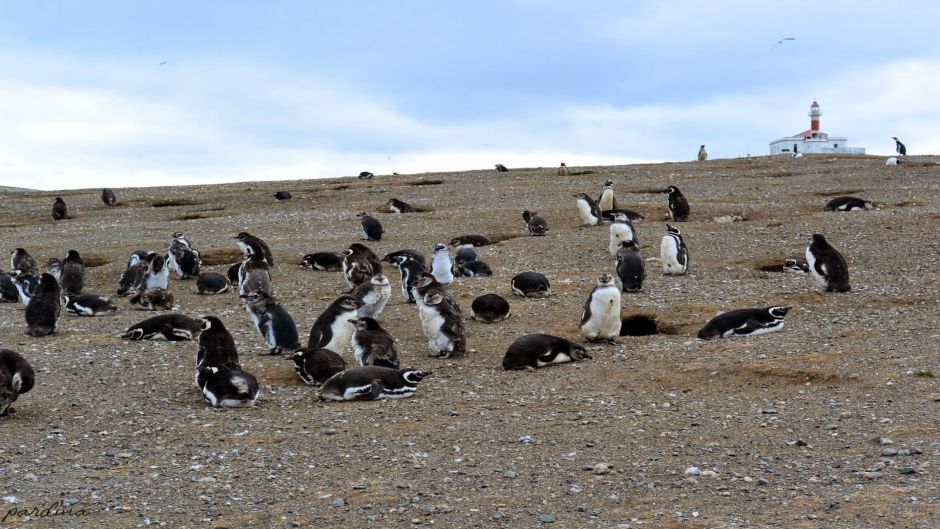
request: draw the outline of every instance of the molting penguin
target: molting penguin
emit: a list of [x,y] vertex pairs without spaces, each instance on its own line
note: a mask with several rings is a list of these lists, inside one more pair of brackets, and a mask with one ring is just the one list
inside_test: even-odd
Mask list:
[[899,156],[905,156],[906,154],[906,146],[896,137],[892,137],[893,141],[894,139],[896,143],[896,151]]
[[192,340],[199,336],[203,323],[183,314],[171,313],[151,317],[131,326],[121,337],[126,340],[158,340],[179,341]]
[[698,161],[703,161],[707,160],[708,156],[705,146],[706,145],[701,145],[697,157]]
[[781,271],[784,272],[805,273],[809,273],[809,269],[808,265],[805,260],[801,259],[791,258],[787,258],[782,266]]
[[539,236],[544,236],[549,228],[546,220],[536,212],[531,212],[528,210],[522,211],[522,217],[527,225],[527,230],[530,235]]
[[415,260],[420,263],[422,267],[426,267],[425,261],[425,257],[418,251],[411,249],[405,249],[386,254],[381,261],[389,263],[397,268],[400,263],[399,256],[406,256]]
[[14,284],[18,292],[19,298],[23,303],[24,305],[28,305],[39,283],[39,277],[35,275],[28,275],[22,272],[22,270],[17,270],[13,278]]
[[386,205],[391,212],[398,213],[411,213],[418,212],[418,209],[403,201],[399,200],[395,198],[392,198],[387,201]]
[[61,310],[61,289],[58,283],[52,275],[43,273],[25,310],[25,318],[27,325],[26,334],[36,337],[43,336],[54,333]]
[[198,340],[197,369],[210,366],[223,366],[239,370],[241,367],[234,338],[219,318],[212,316],[206,316],[202,318],[201,329]]
[[682,275],[686,273],[689,265],[689,260],[688,251],[679,229],[667,224],[667,229],[661,243],[660,259],[663,267],[663,275]]
[[321,314],[317,319],[311,329],[308,341],[308,350],[324,348],[340,353],[344,352],[355,329],[350,320],[356,319],[358,309],[364,304],[349,295],[344,295],[335,299]]
[[278,355],[285,351],[294,352],[300,349],[299,335],[295,322],[286,309],[267,293],[263,291],[253,291],[241,296],[245,301],[245,308],[255,325],[258,332],[265,341],[271,355]]
[[708,322],[698,333],[698,338],[703,339],[724,338],[734,336],[759,335],[779,331],[784,327],[784,318],[791,307],[781,306],[772,306],[774,307],[742,309],[730,311],[719,315]]
[[645,277],[645,269],[644,262],[639,253],[639,248],[635,242],[631,240],[626,240],[621,242],[621,247],[618,251],[616,257],[616,267],[617,273],[621,281],[623,292],[639,292],[642,288],[642,284]]
[[29,392],[35,384],[35,373],[28,361],[18,353],[7,349],[0,349],[0,417],[7,415],[11,408],[12,403],[16,401],[20,395]]
[[196,382],[206,401],[214,407],[250,407],[255,405],[260,395],[259,387],[256,378],[252,375],[244,371],[223,366],[208,366],[197,369]]
[[690,210],[688,201],[676,186],[669,186],[663,191],[668,194],[668,206],[670,217],[673,220],[677,222],[684,222],[688,220]]
[[621,327],[621,295],[611,275],[603,274],[598,278],[597,283],[585,303],[580,326],[582,334],[587,340],[593,342],[606,341],[611,343],[619,335]]
[[454,276],[452,271],[453,267],[448,247],[443,244],[436,244],[433,248],[431,263],[431,273],[440,284],[449,284],[453,282]]
[[392,337],[374,318],[365,317],[349,321],[356,327],[351,341],[356,361],[360,366],[373,365],[399,369],[399,355]]
[[502,297],[496,294],[490,293],[475,298],[471,305],[471,319],[485,323],[493,323],[507,319],[511,313],[510,303]]
[[17,248],[11,252],[11,271],[21,270],[26,275],[37,275],[39,272],[39,268],[34,258],[23,248]]
[[268,264],[265,258],[259,253],[252,253],[248,258],[243,261],[239,269],[238,283],[240,296],[251,292],[260,291],[270,294],[272,293],[272,287],[271,276]]
[[12,276],[6,273],[0,272],[0,302],[6,303],[10,302],[14,303],[19,300],[19,292]]
[[454,257],[454,265],[455,267],[462,264],[478,260],[479,256],[472,246],[459,246]]
[[505,370],[531,370],[553,364],[578,361],[584,359],[591,359],[585,348],[564,338],[546,334],[527,334],[514,341],[506,351],[502,364]]
[[414,258],[408,255],[401,255],[397,257],[399,264],[398,268],[401,275],[401,288],[402,294],[406,302],[413,303],[415,300],[412,290],[412,288],[417,280],[425,271],[423,264],[419,262]]
[[267,243],[261,239],[246,232],[241,232],[234,237],[238,247],[243,251],[245,257],[249,257],[253,254],[261,253],[270,268],[275,266],[271,250]]
[[493,275],[492,270],[486,262],[475,260],[459,264],[454,266],[454,274],[461,277],[489,277]]
[[123,272],[116,291],[118,296],[124,296],[144,288],[144,277],[150,264],[149,257],[156,254],[152,254],[146,253],[142,258],[136,251],[129,259],[127,268]]
[[168,258],[167,263],[169,267],[175,270],[179,279],[183,279],[199,276],[201,263],[200,257],[200,253],[192,247],[191,242],[185,234],[181,232],[175,232],[168,247]]
[[623,241],[631,241],[638,245],[636,232],[628,217],[625,214],[619,213],[614,215],[614,221],[610,226],[609,251],[611,255],[616,257]]
[[381,262],[371,249],[364,245],[359,243],[354,243],[345,250],[342,263],[343,273],[348,285],[352,289],[359,284],[368,280],[374,275],[382,272]]
[[109,297],[90,293],[73,296],[65,296],[66,308],[67,313],[73,315],[91,317],[108,315],[113,314],[117,311],[117,307]]
[[546,297],[552,294],[549,281],[546,276],[537,272],[528,271],[520,273],[513,277],[510,284],[512,293],[524,297]]
[[496,171],[501,173],[504,172],[509,172],[509,170],[505,165],[501,164],[495,164],[495,167]]
[[336,374],[345,370],[347,366],[345,360],[337,353],[328,349],[320,348],[312,350],[304,349],[297,351],[294,355],[295,370],[302,381],[309,385],[319,386]]
[[76,250],[69,250],[65,258],[62,263],[61,282],[62,292],[67,295],[73,296],[81,293],[84,288],[85,272],[84,261]]
[[828,243],[822,234],[813,234],[811,243],[806,250],[805,257],[810,271],[820,285],[826,288],[826,292],[846,292],[850,291],[848,266],[842,255]]
[[284,191],[278,191],[274,193],[275,200],[282,201],[290,200],[292,199],[292,195],[290,192]]
[[466,353],[466,339],[465,326],[460,305],[450,294],[444,286],[434,280],[433,275],[425,273],[415,283],[412,290],[418,308],[423,331],[427,337],[431,352],[428,356],[447,358],[461,356]]
[[342,270],[342,260],[340,256],[333,252],[316,252],[311,254],[306,254],[303,258],[300,264],[301,267],[322,271],[338,271]]
[[114,191],[108,188],[102,189],[101,199],[104,204],[108,206],[114,206],[116,203],[116,197]]
[[63,199],[59,197],[56,197],[52,208],[51,215],[54,221],[62,220],[68,218],[67,208],[65,203]]
[[206,272],[200,274],[196,283],[197,293],[201,295],[209,295],[220,294],[228,291],[231,285],[228,279],[221,274],[214,272]]
[[607,179],[597,200],[597,205],[602,213],[606,211],[617,209],[617,203],[613,188],[613,180]]
[[846,196],[841,196],[831,200],[824,206],[824,211],[861,211],[874,209],[874,205],[872,203],[856,197]]
[[52,258],[48,259],[45,268],[45,273],[48,273],[54,276],[56,280],[61,282],[62,270],[62,262],[57,258]]
[[169,270],[166,265],[164,257],[158,254],[152,252],[148,256],[148,265],[143,278],[143,286],[146,290],[155,288],[168,289],[169,274]]
[[358,318],[377,318],[382,312],[391,295],[391,287],[388,278],[383,274],[377,274],[368,281],[362,283],[356,286],[350,294],[354,298],[364,304],[357,310]]
[[450,242],[450,246],[457,246],[468,245],[476,247],[491,245],[495,243],[484,235],[464,235],[453,238]]
[[565,163],[563,161],[557,171],[558,176],[568,176],[569,174],[569,170]]
[[577,200],[579,214],[582,224],[590,226],[594,226],[601,222],[602,216],[601,210],[595,201],[585,193],[578,193],[573,195]]
[[357,215],[361,222],[363,233],[362,237],[364,240],[377,241],[381,241],[384,230],[379,220],[365,212],[362,212]]
[[398,369],[376,366],[353,367],[335,375],[328,380],[321,386],[319,397],[323,400],[341,401],[354,400],[373,400],[389,398],[404,398],[411,397],[415,392],[418,383],[424,378],[429,376],[432,372],[409,369]]
[[175,307],[175,298],[173,294],[170,290],[162,288],[146,288],[138,291],[135,295],[130,298],[129,302],[133,305],[135,309],[142,310],[156,311],[165,310],[173,310]]

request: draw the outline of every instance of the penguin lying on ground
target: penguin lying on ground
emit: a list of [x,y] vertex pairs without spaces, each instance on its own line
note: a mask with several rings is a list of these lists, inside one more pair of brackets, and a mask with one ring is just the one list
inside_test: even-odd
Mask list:
[[491,245],[494,244],[490,239],[482,235],[465,235],[453,238],[450,242],[450,246],[470,245],[475,247]]
[[791,307],[781,306],[744,309],[735,310],[718,315],[707,323],[697,334],[700,339],[724,338],[734,336],[759,335],[779,331],[784,327],[784,318]]
[[389,398],[407,398],[413,395],[419,382],[431,374],[431,372],[411,369],[397,369],[375,366],[364,366],[351,368],[336,374],[322,385],[318,396],[324,400],[340,401],[353,400],[373,400]]
[[587,352],[585,348],[566,339],[548,334],[527,334],[513,342],[506,351],[502,364],[505,370],[529,370],[553,364],[577,361],[592,358]]
[[175,307],[175,298],[172,291],[162,288],[148,288],[138,291],[135,295],[130,298],[129,302],[135,309],[142,310],[156,311],[165,310],[173,310]]
[[347,366],[345,360],[336,352],[323,348],[312,349],[303,349],[295,352],[293,359],[295,364],[295,370],[302,381],[309,385],[319,386],[336,374],[345,370]]
[[471,305],[471,319],[485,323],[492,323],[506,319],[510,316],[511,311],[510,304],[505,299],[498,295],[490,293],[475,298]]
[[520,273],[513,277],[510,283],[511,291],[515,294],[524,297],[546,297],[552,294],[549,281],[546,276],[537,272],[527,271]]
[[214,407],[248,407],[255,406],[260,395],[259,384],[253,375],[244,371],[223,366],[207,366],[197,369],[196,379],[197,385],[201,390],[206,401]]
[[196,283],[197,289],[197,293],[203,295],[210,295],[221,294],[228,291],[231,285],[228,279],[221,274],[214,272],[206,272],[200,274]]
[[148,318],[130,327],[121,337],[126,340],[158,340],[179,341],[192,340],[198,337],[202,327],[201,322],[183,314],[173,313],[164,314]]
[[390,211],[397,213],[413,213],[418,211],[416,208],[405,202],[397,199],[393,198],[388,200],[386,204]]
[[300,264],[301,267],[322,271],[338,271],[342,270],[342,260],[340,256],[333,252],[317,252],[310,254],[306,254],[303,258]]
[[846,196],[834,198],[827,203],[824,208],[824,211],[862,211],[874,209],[874,205],[872,203],[856,197]]
[[114,314],[117,310],[116,306],[110,298],[102,295],[91,293],[88,293],[75,296],[63,296],[66,303],[66,312],[73,315],[90,317]]

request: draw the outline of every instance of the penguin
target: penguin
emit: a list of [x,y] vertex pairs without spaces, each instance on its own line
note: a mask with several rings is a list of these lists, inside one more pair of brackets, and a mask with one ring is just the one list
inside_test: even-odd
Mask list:
[[357,178],[362,179],[370,179],[374,178],[374,174],[371,172],[366,171],[362,171]]
[[690,210],[689,205],[687,200],[681,192],[676,186],[669,186],[663,191],[668,194],[668,206],[670,218],[677,222],[684,222],[688,220]]
[[302,349],[294,353],[295,370],[302,381],[309,385],[320,386],[334,375],[345,370],[347,366],[345,360],[337,353],[328,349],[320,348],[314,350]]
[[0,348],[0,417],[7,415],[12,410],[11,405],[17,400],[19,396],[30,391],[35,384],[35,372],[27,360],[20,354],[11,350]]
[[348,285],[352,289],[359,284],[367,281],[374,275],[382,272],[382,268],[381,263],[377,256],[365,245],[358,243],[354,243],[345,250],[342,262],[343,273]]
[[491,293],[479,296],[472,301],[470,314],[471,319],[485,323],[493,323],[504,320],[510,317],[511,311],[510,304],[502,297],[496,294]]
[[320,348],[325,348],[340,353],[344,352],[350,340],[355,327],[348,321],[357,317],[357,311],[364,303],[348,295],[344,295],[335,299],[320,315],[315,322],[310,332],[307,349],[312,350]]
[[25,310],[25,318],[27,325],[26,334],[35,337],[45,336],[54,333],[61,310],[61,289],[58,283],[52,275],[43,273]]
[[62,268],[62,262],[57,258],[53,257],[53,258],[48,259],[44,271],[54,276],[56,280],[61,282]]
[[420,371],[412,369],[398,369],[376,366],[366,366],[347,369],[333,376],[322,385],[319,394],[320,399],[335,401],[360,400],[373,400],[391,398],[407,398],[413,396],[419,382],[432,373],[428,371]]
[[290,200],[292,199],[292,195],[290,192],[284,191],[278,191],[274,193],[274,198],[279,201],[283,201]]
[[623,241],[631,241],[638,244],[636,232],[629,219],[625,214],[619,213],[614,216],[614,221],[610,226],[609,251],[612,256],[616,257]]
[[84,287],[85,273],[84,261],[76,250],[69,250],[65,258],[62,262],[61,281],[60,285],[64,294],[73,296],[81,293]]
[[661,243],[660,260],[662,264],[664,275],[683,275],[687,272],[689,264],[689,259],[688,250],[679,229],[667,224],[666,231]]
[[169,270],[166,265],[164,257],[158,254],[152,252],[148,257],[149,263],[143,278],[143,287],[146,289],[158,288],[163,289],[167,289],[169,280]]
[[501,164],[495,164],[495,168],[497,172],[503,173],[505,172],[509,172],[509,170],[505,165]]
[[536,212],[531,212],[526,210],[522,212],[522,219],[526,222],[528,233],[535,236],[544,236],[548,230],[548,224],[546,220]]
[[22,270],[16,270],[16,274],[13,278],[14,284],[18,292],[19,298],[23,303],[24,305],[28,305],[39,283],[39,277],[35,275],[28,275],[22,272]]
[[355,357],[359,366],[373,365],[399,369],[399,355],[392,337],[374,318],[366,317],[355,319],[349,320],[355,329],[351,341]]
[[707,151],[706,150],[705,145],[701,145],[697,157],[698,161],[706,161],[708,157]]
[[52,208],[51,215],[54,221],[64,220],[68,218],[68,214],[66,204],[62,198],[56,197]]
[[549,281],[543,274],[530,271],[520,273],[513,277],[510,284],[512,293],[524,297],[546,297],[552,294]]
[[173,235],[168,247],[167,260],[168,267],[174,269],[179,279],[185,279],[199,276],[201,263],[199,252],[193,248],[191,243],[187,236],[181,232],[176,232]]
[[173,310],[175,307],[175,298],[173,294],[170,290],[162,288],[148,288],[139,290],[129,301],[135,309],[142,310],[156,311],[163,310]]
[[201,320],[201,330],[198,338],[197,369],[209,366],[223,366],[233,369],[241,369],[239,358],[234,338],[219,318],[212,316],[204,316]]
[[425,271],[424,265],[410,255],[400,255],[398,258],[399,264],[398,268],[401,275],[401,289],[403,297],[407,303],[414,303],[415,299],[412,292],[412,287],[417,280]]
[[577,200],[577,204],[581,221],[583,225],[591,226],[595,226],[601,221],[602,217],[601,210],[595,201],[585,193],[578,193],[573,195]]
[[322,271],[338,271],[342,270],[342,260],[339,255],[333,252],[317,252],[310,254],[306,254],[303,258],[300,264],[301,267]]
[[203,295],[208,295],[221,294],[228,291],[231,285],[228,279],[221,274],[214,272],[206,272],[199,275],[196,284],[198,294]]
[[128,262],[128,266],[122,274],[116,292],[118,296],[124,296],[137,291],[144,287],[144,277],[150,264],[149,257],[152,254],[146,254],[143,258],[136,253],[131,255]]
[[803,153],[799,152],[798,147],[795,143],[794,145],[794,150],[791,156],[792,159],[798,159],[803,157]]
[[698,333],[698,338],[705,340],[738,336],[767,334],[781,330],[784,325],[784,318],[791,307],[783,306],[771,306],[773,307],[741,309],[726,312],[717,316],[708,322]]
[[602,212],[602,220],[609,222],[613,222],[615,214],[621,213],[627,216],[631,223],[640,221],[646,218],[645,216],[639,213],[628,209],[618,208]]
[[479,257],[478,253],[474,250],[472,246],[459,246],[453,259],[455,267],[468,262],[477,261]]
[[862,211],[874,209],[874,205],[872,203],[856,197],[846,196],[842,196],[831,199],[825,206],[823,210],[828,212],[839,211]]
[[621,296],[620,291],[616,286],[611,275],[603,273],[598,279],[596,285],[585,303],[580,325],[582,335],[590,342],[606,341],[612,343],[615,338],[619,336],[621,325]]
[[354,290],[358,285],[368,282],[374,275],[372,267],[370,263],[364,260],[348,261],[344,258],[344,276],[347,282],[350,287],[350,291]]
[[896,143],[896,151],[899,156],[906,156],[906,146],[896,137],[892,137],[892,138]]
[[601,192],[596,202],[598,207],[602,213],[606,211],[617,209],[617,204],[615,194],[613,188],[613,181],[608,178],[605,182]]
[[20,299],[19,292],[12,276],[6,273],[0,272],[0,303],[15,303]]
[[64,299],[67,313],[73,315],[91,317],[109,315],[117,312],[117,307],[109,297],[98,294],[89,293],[72,296],[64,296]]
[[250,407],[255,406],[260,395],[258,383],[254,376],[244,371],[223,366],[208,366],[197,369],[196,382],[206,401],[214,407]]
[[114,191],[108,188],[102,189],[101,199],[104,204],[108,206],[114,206],[116,203],[116,197]]
[[420,320],[431,350],[430,357],[448,358],[462,356],[466,353],[466,347],[465,326],[460,305],[449,293],[444,286],[437,282],[431,274],[425,273],[417,280],[412,288],[412,292],[419,310]]
[[885,166],[892,166],[901,165],[901,159],[898,157],[889,157],[886,161]]
[[522,336],[513,342],[506,351],[502,364],[504,370],[532,370],[554,364],[578,361],[592,358],[583,346],[572,342],[564,338],[547,334],[532,333]]
[[241,232],[234,237],[238,246],[243,252],[246,258],[253,254],[260,253],[266,261],[269,267],[274,267],[275,265],[270,247],[261,239],[246,232]]
[[848,266],[842,255],[828,243],[822,234],[813,234],[811,243],[806,249],[805,257],[810,271],[820,285],[826,288],[826,292],[849,292],[850,290]]
[[447,245],[442,244],[436,244],[433,248],[431,263],[431,273],[439,283],[446,285],[452,283],[454,279],[453,271],[452,270],[453,266]]
[[141,250],[136,250],[129,256],[126,268],[129,268],[142,261],[148,261],[151,254],[152,253],[147,251]]
[[395,198],[392,198],[387,201],[386,205],[391,212],[400,214],[407,213],[411,213],[418,212],[418,209],[403,201],[399,200]]
[[426,266],[425,257],[418,251],[411,249],[405,249],[386,254],[381,260],[383,262],[388,262],[397,268],[400,263],[398,255],[407,256],[417,261],[423,268]]
[[569,174],[569,170],[565,163],[563,161],[557,171],[558,176],[568,176]]
[[809,273],[809,268],[805,260],[801,259],[791,258],[786,258],[781,269],[782,272]]
[[368,281],[362,283],[356,286],[350,294],[350,295],[364,304],[356,311],[359,318],[367,317],[372,318],[378,318],[384,309],[387,302],[391,296],[391,287],[388,278],[383,274],[377,274]]
[[489,277],[493,275],[492,270],[487,263],[477,260],[467,262],[454,266],[454,274],[461,277]]
[[39,272],[39,268],[34,258],[23,248],[17,248],[11,252],[11,270],[14,271],[21,270],[26,275],[37,275]]
[[239,283],[239,272],[241,268],[242,262],[238,262],[233,264],[228,268],[226,272],[226,276],[230,283],[234,285]]
[[301,348],[297,327],[294,320],[284,307],[265,291],[252,291],[240,297],[245,300],[245,308],[256,328],[268,347],[270,355],[279,355],[286,351],[292,353]]
[[362,212],[357,215],[361,222],[363,233],[362,238],[363,240],[380,241],[384,231],[382,226],[379,220],[365,212]]
[[631,240],[623,240],[616,256],[616,269],[621,282],[623,292],[638,292],[642,290],[642,284],[645,277],[645,271],[644,262],[639,252],[639,248],[635,242]]
[[177,313],[170,313],[151,317],[131,326],[121,337],[126,340],[156,340],[183,341],[196,339],[201,331],[202,323],[186,315]]
[[456,246],[469,245],[475,247],[485,246],[495,244],[490,239],[482,235],[465,235],[453,238],[450,242],[450,246]]
[[252,292],[261,291],[271,295],[272,292],[271,276],[268,264],[262,254],[258,253],[253,253],[243,261],[239,269],[238,281],[239,287],[239,296]]

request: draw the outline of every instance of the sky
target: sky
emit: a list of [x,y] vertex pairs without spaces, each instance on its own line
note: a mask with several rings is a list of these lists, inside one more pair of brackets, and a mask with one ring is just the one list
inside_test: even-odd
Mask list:
[[359,1],[15,1],[0,0],[0,186],[54,189],[172,185],[350,176],[366,170],[377,174],[484,169],[500,162],[510,167],[550,167],[692,160],[703,143],[713,158],[768,154],[768,142],[809,128],[808,107],[815,98],[822,108],[822,129],[874,154],[893,153],[892,135],[901,137],[911,154],[940,154],[940,38],[936,38],[940,2],[875,2],[631,1]]

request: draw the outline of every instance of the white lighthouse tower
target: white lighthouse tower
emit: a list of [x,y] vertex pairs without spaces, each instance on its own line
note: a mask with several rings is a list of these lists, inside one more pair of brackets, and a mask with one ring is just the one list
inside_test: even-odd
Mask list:
[[866,149],[849,147],[847,138],[832,136],[820,130],[820,119],[822,114],[819,104],[814,100],[809,109],[810,128],[800,133],[787,137],[781,138],[770,143],[770,154],[794,154],[798,152],[803,153],[827,153],[864,154]]

